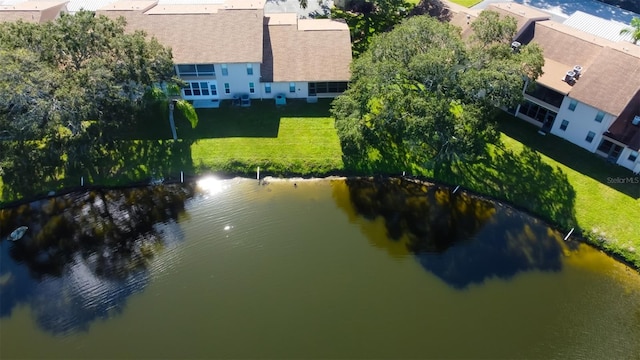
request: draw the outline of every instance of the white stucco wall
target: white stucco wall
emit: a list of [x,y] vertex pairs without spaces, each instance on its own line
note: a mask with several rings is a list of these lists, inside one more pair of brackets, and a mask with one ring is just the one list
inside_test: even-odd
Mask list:
[[[260,63],[252,63],[253,69],[253,75],[247,75],[247,63],[227,63],[228,75],[223,75],[222,70],[222,64],[214,64],[219,97],[221,99],[231,99],[236,94],[246,93],[249,94],[249,83],[253,82],[255,86],[255,93],[249,95],[253,98],[260,98]],[[224,90],[224,84],[228,82],[230,89],[230,93],[226,94]]]
[[[595,121],[596,116],[600,110],[580,102],[579,101],[574,111],[569,110],[569,105],[572,98],[565,96],[551,131],[552,134],[563,138],[594,153],[602,140],[602,135],[609,127],[615,118],[610,114],[606,113],[601,123]],[[592,142],[587,142],[586,139],[589,131],[595,132],[595,136]],[[569,121],[568,127],[564,131],[560,129],[563,120]]]
[[[286,98],[306,98],[308,95],[308,82],[295,82],[295,93],[291,93],[289,87],[289,82],[275,82],[271,84],[272,90],[271,94],[265,94],[265,98],[273,98],[277,94],[285,94]],[[261,84],[261,85],[264,90],[264,84]],[[267,95],[272,95],[268,97]]]
[[621,153],[619,158],[618,159],[617,164],[633,171],[638,164],[640,164],[640,156],[634,161],[632,161],[628,160],[629,156],[633,150],[627,147],[625,147],[623,151]]

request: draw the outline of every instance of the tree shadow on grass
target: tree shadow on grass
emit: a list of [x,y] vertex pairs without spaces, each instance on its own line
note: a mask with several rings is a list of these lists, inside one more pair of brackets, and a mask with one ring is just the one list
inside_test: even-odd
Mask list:
[[253,99],[250,107],[245,108],[231,105],[231,101],[222,101],[220,108],[206,109],[196,109],[199,119],[197,127],[193,128],[187,120],[177,116],[176,123],[179,138],[184,139],[222,138],[236,137],[253,138],[257,137],[264,138],[273,138],[278,137],[281,118],[312,117],[329,117],[329,99],[322,99],[315,103],[308,103],[303,100],[288,99],[285,106],[276,106],[273,99],[258,100]]
[[549,134],[543,137],[537,133],[538,128],[502,111],[497,119],[500,131],[530,148],[584,175],[631,197],[635,199],[640,199],[640,185],[626,181],[618,182],[608,181],[612,178],[628,179],[633,177],[632,173],[626,168],[608,162],[603,158],[554,135]]
[[[365,179],[346,179],[351,203],[357,214],[370,221],[380,218],[384,221],[388,239],[386,243],[390,254],[397,253],[397,242],[404,243],[409,253],[413,254],[425,270],[429,271],[449,285],[457,289],[463,289],[472,284],[480,284],[491,278],[509,279],[520,273],[530,271],[558,271],[562,269],[563,242],[559,233],[547,227],[544,222],[495,202],[468,195],[462,192],[455,193],[449,188],[401,179]],[[366,229],[374,224],[366,221],[360,223],[364,234],[372,236],[372,232]],[[339,204],[348,214],[351,210],[343,203]],[[377,247],[382,243],[378,239],[370,239]]]
[[484,157],[473,163],[457,163],[451,166],[441,167],[434,176],[452,184],[458,184],[480,194],[484,194],[507,202],[566,229],[577,226],[577,221],[575,215],[575,202],[576,192],[560,168],[555,168],[545,163],[539,153],[527,148],[518,153],[502,148],[496,148],[491,152],[487,152]]
[[124,185],[156,178],[178,178],[181,171],[186,175],[193,174],[194,167],[191,155],[192,141],[184,140],[175,141],[169,140],[105,140],[98,137],[88,141],[79,141],[71,146],[63,146],[55,140],[15,143],[5,148],[4,156],[13,159],[8,167],[4,168],[2,201],[6,202],[29,198],[64,188],[76,188],[82,184],[89,185],[96,183],[102,185]]

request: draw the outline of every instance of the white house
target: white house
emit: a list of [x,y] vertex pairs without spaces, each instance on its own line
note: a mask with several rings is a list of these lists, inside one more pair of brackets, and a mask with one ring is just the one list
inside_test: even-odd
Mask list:
[[518,27],[514,45],[536,43],[543,49],[545,60],[544,73],[537,81],[533,89],[529,89],[524,92],[525,101],[515,109],[510,109],[516,116],[540,127],[542,132],[554,134],[635,172],[640,172],[640,63],[640,47],[624,41],[614,42],[563,24],[552,21],[547,14],[516,3],[491,4],[488,9],[517,19]]
[[211,4],[159,4],[155,1],[137,0],[125,0],[112,3],[98,10],[97,14],[115,18],[122,16],[127,20],[128,31],[141,30],[158,39],[160,43],[171,48],[176,66],[176,74],[188,84],[182,91],[183,98],[194,101],[195,106],[244,95],[254,99],[274,97],[279,94],[289,98],[304,98],[313,100],[317,97],[332,97],[344,91],[350,76],[351,49],[349,28],[344,22],[325,19],[298,19],[296,14],[264,14],[265,0],[227,0],[223,3]]

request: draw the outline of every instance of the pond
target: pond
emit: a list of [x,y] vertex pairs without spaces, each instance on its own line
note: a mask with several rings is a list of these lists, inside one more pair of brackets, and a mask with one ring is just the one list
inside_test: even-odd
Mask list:
[[[203,178],[196,184],[74,193],[0,211],[0,354],[0,358],[519,358],[605,359],[637,357],[640,352],[640,274],[588,246],[568,240],[540,221],[511,208],[442,187],[397,179],[272,180],[260,185],[256,180]],[[14,242],[5,239],[18,226],[30,227],[23,238]]]

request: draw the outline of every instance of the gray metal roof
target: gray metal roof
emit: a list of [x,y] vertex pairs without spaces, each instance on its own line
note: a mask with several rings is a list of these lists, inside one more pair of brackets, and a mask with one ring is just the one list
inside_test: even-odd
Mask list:
[[92,11],[96,11],[96,10],[116,1],[117,0],[69,0],[69,3],[67,4],[67,8],[70,13],[74,13],[82,9]]
[[620,31],[626,28],[630,28],[629,25],[616,21],[603,19],[580,11],[577,11],[562,23],[566,25],[588,33],[614,42],[621,41],[631,41],[631,34],[620,35]]

